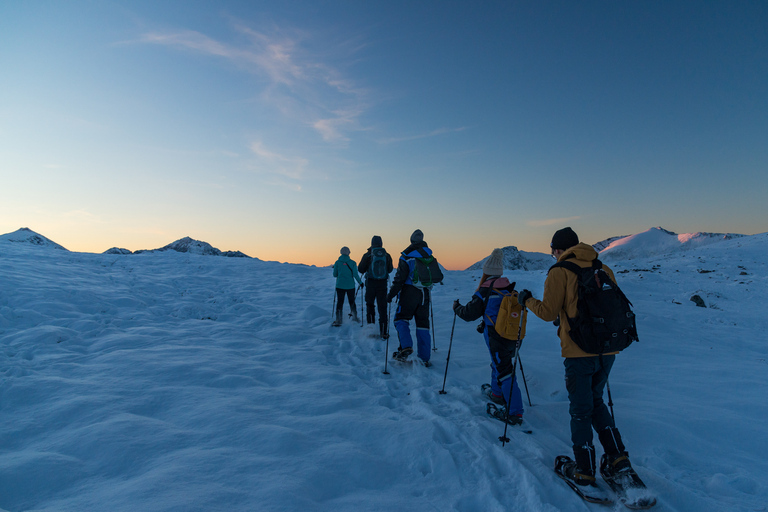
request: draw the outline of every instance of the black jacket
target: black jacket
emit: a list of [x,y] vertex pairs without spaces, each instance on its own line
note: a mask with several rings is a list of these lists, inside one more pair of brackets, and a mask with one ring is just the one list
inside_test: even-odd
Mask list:
[[[358,271],[361,273],[367,273],[369,269],[372,259],[372,249],[375,247],[369,247],[367,252],[363,255],[358,266]],[[388,275],[394,270],[392,256],[386,251],[386,267]],[[366,275],[366,279],[373,279]]]

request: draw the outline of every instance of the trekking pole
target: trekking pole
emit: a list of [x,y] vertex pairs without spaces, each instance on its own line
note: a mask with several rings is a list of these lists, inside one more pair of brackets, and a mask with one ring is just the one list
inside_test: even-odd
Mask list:
[[336,315],[335,311],[336,307],[337,293],[335,289],[334,290],[333,300],[332,313],[332,320],[336,321]]
[[389,303],[387,319],[386,334],[385,360],[385,366],[383,374],[389,375],[389,372],[387,371],[388,355],[388,351],[389,329],[389,321],[391,317],[391,302]]
[[525,306],[523,306],[518,331],[518,337],[515,348],[515,360],[513,366],[513,371],[511,376],[511,380],[509,398],[506,409],[504,434],[498,439],[502,442],[502,446],[511,440],[506,435],[508,426],[511,404],[512,392],[512,388],[514,385],[515,375],[518,362],[519,350],[521,343],[521,337],[522,327],[525,316],[526,310]]
[[[523,379],[526,392],[529,403],[529,406],[533,407],[532,406],[531,400],[524,371],[522,361],[523,360],[519,359],[520,368],[522,379]],[[518,358],[520,357],[518,353]]]
[[606,378],[606,383],[608,398],[608,403],[610,410],[612,418],[615,425],[615,418],[614,414],[613,405],[610,388],[609,382]]
[[454,315],[452,327],[449,344],[449,348],[447,357],[446,362],[446,367],[444,376],[444,380],[442,389],[438,394],[448,394],[445,390],[445,386],[447,377],[448,366],[449,364],[452,346],[452,343],[454,332],[456,321],[456,312]]
[[433,351],[437,351],[435,337],[435,328],[432,303],[431,291],[430,294],[430,311],[431,319],[432,335]]
[[[612,418],[615,425],[615,418],[614,414],[612,398],[611,394],[609,381],[606,376],[606,385],[608,397],[608,404]],[[602,355],[603,354],[599,354],[599,360],[601,368],[604,372],[604,370]]]
[[[361,304],[360,315],[361,327],[363,327],[364,323],[365,308],[364,303],[365,293],[361,294]],[[363,286],[361,283],[360,287],[363,288]]]

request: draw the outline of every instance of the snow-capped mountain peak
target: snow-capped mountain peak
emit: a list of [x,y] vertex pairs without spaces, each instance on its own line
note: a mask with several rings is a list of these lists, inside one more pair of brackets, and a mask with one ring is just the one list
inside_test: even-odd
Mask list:
[[53,248],[67,251],[67,249],[60,245],[26,227],[22,227],[16,231],[8,234],[0,235],[0,241],[3,241],[15,243],[25,243],[33,245]]

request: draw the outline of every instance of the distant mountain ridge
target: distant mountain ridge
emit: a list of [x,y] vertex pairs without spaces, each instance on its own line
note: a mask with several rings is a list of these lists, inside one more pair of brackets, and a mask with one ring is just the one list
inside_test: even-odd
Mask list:
[[[502,247],[504,266],[505,269],[514,270],[544,270],[549,268],[554,262],[551,256],[543,253],[520,251],[514,246]],[[468,270],[482,270],[483,265],[489,256],[465,269]]]
[[[138,250],[134,252],[123,248],[114,247],[107,250],[103,254],[125,255],[156,252],[173,251],[193,254],[217,256],[250,258],[251,257],[239,251],[222,251],[210,245],[209,243],[196,240],[189,237],[185,237],[161,248],[149,250]],[[12,233],[0,235],[0,241],[4,241],[16,243],[27,243],[32,245],[49,247],[62,250],[68,251],[66,248],[39,234],[28,228],[24,227]]]

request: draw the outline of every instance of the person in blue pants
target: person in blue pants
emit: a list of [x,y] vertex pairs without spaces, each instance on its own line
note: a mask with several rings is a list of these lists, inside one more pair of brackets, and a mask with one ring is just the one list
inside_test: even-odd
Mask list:
[[431,294],[431,289],[418,286],[413,282],[413,274],[416,258],[422,257],[425,253],[431,256],[432,252],[424,241],[422,230],[416,229],[410,237],[410,245],[401,254],[395,276],[386,301],[390,302],[399,295],[399,303],[394,319],[394,325],[399,338],[400,345],[393,357],[399,360],[406,360],[413,352],[413,340],[410,330],[410,320],[415,318],[416,331],[417,355],[426,366],[430,366],[431,346],[431,341],[429,317]]
[[505,296],[511,294],[514,290],[515,283],[510,283],[506,277],[502,277],[503,271],[503,251],[495,248],[483,265],[483,272],[481,283],[466,306],[462,306],[458,300],[454,301],[453,308],[456,315],[466,321],[474,321],[483,316],[483,322],[478,330],[482,327],[482,332],[491,357],[491,387],[486,397],[498,404],[509,406],[510,423],[516,424],[522,422],[523,408],[522,395],[515,376],[513,376],[515,349],[516,342],[501,337],[494,328],[501,302]]

